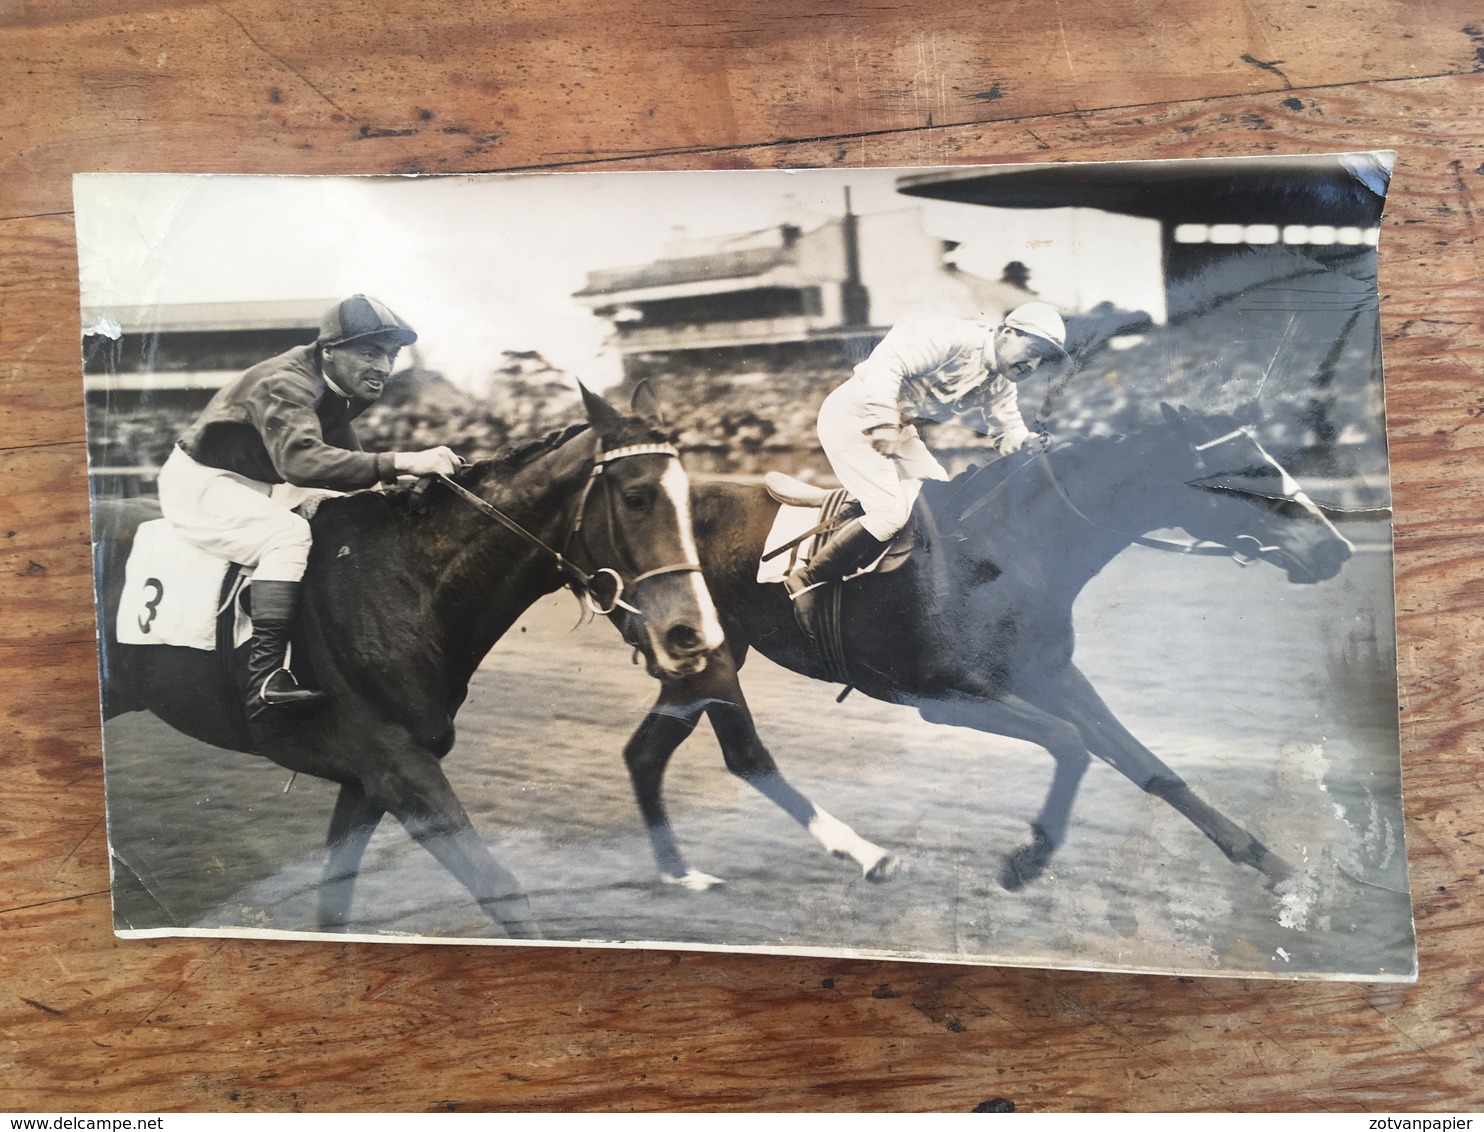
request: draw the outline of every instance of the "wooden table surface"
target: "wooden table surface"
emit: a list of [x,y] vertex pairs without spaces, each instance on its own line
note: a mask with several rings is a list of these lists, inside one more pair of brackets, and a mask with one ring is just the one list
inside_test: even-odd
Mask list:
[[[1476,767],[1484,683],[1475,653],[1484,619],[1477,456],[1484,431],[1479,240],[1484,233],[1484,11],[1464,0],[1351,0],[1347,3],[1019,0],[993,5],[796,0],[646,4],[634,0],[372,3],[367,0],[12,0],[0,5],[0,685],[5,741],[0,752],[0,1110],[591,1109],[968,1110],[1000,1098],[1022,1110],[1460,1110],[1484,1105],[1480,970],[1484,803]],[[583,168],[727,168],[1193,157],[1377,148],[1399,151],[1379,253],[1395,513],[1407,835],[1420,948],[1420,981],[1409,987],[1119,976],[818,959],[638,952],[211,940],[117,941],[111,933],[98,716],[70,173],[87,170],[345,173]]]

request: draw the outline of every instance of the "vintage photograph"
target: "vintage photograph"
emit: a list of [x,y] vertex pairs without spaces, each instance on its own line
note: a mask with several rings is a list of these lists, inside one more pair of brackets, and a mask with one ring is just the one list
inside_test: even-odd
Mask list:
[[1212,976],[1411,982],[1417,964],[1402,821],[1391,528],[1377,278],[1380,223],[1394,155],[1361,152],[1289,157],[922,168],[338,178],[92,174],[74,179],[114,926],[121,937],[204,935],[732,950]]

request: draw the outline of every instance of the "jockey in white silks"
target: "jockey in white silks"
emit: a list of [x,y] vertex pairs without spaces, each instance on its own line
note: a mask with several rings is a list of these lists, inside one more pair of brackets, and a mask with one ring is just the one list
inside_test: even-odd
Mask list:
[[827,396],[818,415],[818,437],[839,483],[861,504],[863,514],[844,525],[811,561],[787,574],[784,582],[793,600],[827,582],[839,581],[874,560],[907,522],[922,479],[948,479],[947,473],[923,442],[913,421],[959,421],[992,439],[1002,457],[1020,448],[1030,435],[1018,409],[1016,384],[1030,375],[1044,359],[1065,357],[1066,326],[1056,308],[1042,302],[1028,302],[1009,312],[997,328],[972,320],[930,315],[911,316],[897,323],[849,379]]

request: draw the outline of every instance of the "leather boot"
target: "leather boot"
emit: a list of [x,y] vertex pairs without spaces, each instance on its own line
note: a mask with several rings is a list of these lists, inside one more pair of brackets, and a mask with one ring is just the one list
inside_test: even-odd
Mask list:
[[885,550],[888,544],[876,538],[866,530],[859,519],[852,519],[805,565],[792,571],[785,576],[784,583],[791,599],[797,601],[803,594],[828,582],[838,582],[871,562]]
[[320,702],[327,698],[324,692],[300,686],[284,664],[293,629],[298,596],[299,582],[269,581],[252,581],[250,588],[253,635],[249,644],[246,712],[249,723],[258,723],[276,707],[299,706]]

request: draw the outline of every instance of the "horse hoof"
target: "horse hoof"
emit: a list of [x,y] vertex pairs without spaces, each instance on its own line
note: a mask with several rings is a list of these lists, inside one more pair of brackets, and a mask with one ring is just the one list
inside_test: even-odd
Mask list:
[[721,878],[691,869],[682,875],[662,874],[661,879],[665,884],[684,888],[690,891],[703,892],[724,885],[725,881]]
[[1002,888],[1010,892],[1019,892],[1028,884],[1038,878],[1044,867],[1028,859],[1023,852],[1017,851],[1002,868],[999,879]]
[[1047,835],[1038,828],[1034,828],[1032,842],[1017,849],[1008,857],[1000,873],[1000,884],[1006,891],[1017,892],[1042,875],[1055,847]]
[[1278,854],[1265,850],[1253,864],[1266,877],[1266,884],[1269,890],[1276,890],[1279,885],[1297,875],[1297,870]]
[[905,869],[905,865],[902,859],[894,854],[886,853],[873,864],[864,869],[864,878],[868,881],[875,883],[881,883],[889,880]]

